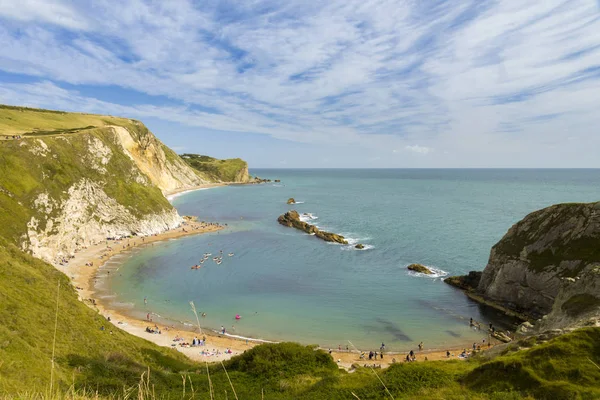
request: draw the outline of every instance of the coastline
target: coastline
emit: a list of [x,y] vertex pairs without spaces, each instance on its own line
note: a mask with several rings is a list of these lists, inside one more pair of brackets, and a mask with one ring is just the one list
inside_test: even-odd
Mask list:
[[[207,225],[194,221],[186,221],[178,228],[148,237],[135,237],[118,241],[106,241],[79,251],[67,266],[55,266],[70,277],[79,294],[80,300],[107,318],[107,329],[111,329],[110,322],[115,327],[164,347],[171,347],[184,354],[193,360],[214,362],[228,359],[262,343],[275,343],[268,340],[257,339],[234,335],[221,335],[209,329],[203,329],[200,334],[197,327],[163,322],[148,321],[130,316],[123,312],[113,309],[101,300],[95,298],[97,292],[94,286],[94,280],[102,271],[103,266],[116,255],[125,253],[134,248],[181,237],[219,231],[225,228],[220,225]],[[364,365],[379,365],[384,368],[395,362],[403,362],[408,352],[384,352],[384,359],[368,360],[368,349],[366,358],[360,359],[360,351],[349,345],[349,352],[343,344],[342,350],[334,349],[328,351],[341,368],[351,369],[353,364]],[[416,351],[417,361],[457,359],[458,354],[465,348],[470,349],[473,343],[466,343],[462,346],[453,346],[446,349],[437,349]],[[229,185],[229,182],[203,185],[189,189],[174,191],[169,196],[216,187]],[[180,346],[180,343],[191,343],[194,337],[201,339],[204,335],[207,340],[206,346]],[[146,327],[154,328],[156,323],[162,334],[148,333]],[[451,351],[452,357],[446,358],[446,350]],[[501,343],[496,340],[492,340],[492,346]],[[173,341],[177,337],[183,338],[183,341]],[[229,348],[232,353],[224,353]],[[108,246],[113,250],[107,251]]]

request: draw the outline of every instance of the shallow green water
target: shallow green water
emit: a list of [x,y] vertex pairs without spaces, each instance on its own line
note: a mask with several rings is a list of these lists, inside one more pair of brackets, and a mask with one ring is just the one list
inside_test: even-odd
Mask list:
[[[174,240],[135,251],[120,259],[113,259],[105,268],[114,272],[109,275],[101,274],[98,286],[114,305],[138,316],[151,312],[164,318],[191,323],[194,319],[188,301],[194,301],[198,310],[207,314],[200,323],[215,330],[223,326],[232,334],[272,340],[291,340],[328,347],[346,346],[349,340],[361,349],[378,348],[383,341],[389,350],[409,350],[422,340],[428,348],[444,348],[482,340],[486,336],[469,328],[469,317],[504,328],[510,328],[510,324],[495,313],[470,301],[461,293],[443,283],[440,276],[461,274],[485,267],[491,246],[501,238],[511,225],[532,211],[555,203],[600,201],[600,173],[596,170],[263,170],[250,172],[282,180],[281,184],[223,187],[189,193],[172,200],[181,214],[199,215],[200,219],[228,223],[228,229],[222,232]],[[277,224],[277,216],[292,208],[314,215],[312,223],[366,245],[366,250],[326,243],[306,234]],[[415,261],[435,268],[439,273],[435,278],[407,272],[405,267]],[[201,270],[189,270],[206,251],[214,254]],[[220,266],[211,260],[220,250],[234,253],[233,257],[225,256]],[[285,204],[290,196],[302,203],[292,207]],[[237,313],[243,317],[238,321],[234,318]]]

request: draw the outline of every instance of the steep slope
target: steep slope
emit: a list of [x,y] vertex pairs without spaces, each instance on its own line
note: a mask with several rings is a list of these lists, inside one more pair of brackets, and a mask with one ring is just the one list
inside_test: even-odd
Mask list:
[[559,204],[532,213],[514,225],[492,249],[488,263],[479,280],[473,278],[476,274],[471,272],[470,285],[477,294],[502,306],[540,320],[539,327],[544,329],[597,323],[600,316],[600,202],[587,204]]
[[193,154],[184,154],[180,156],[188,165],[200,173],[206,175],[216,181],[224,182],[245,183],[250,181],[248,166],[246,162],[239,158],[222,160],[213,158],[208,156]]
[[[27,124],[33,125],[21,139],[0,141],[0,210],[6,219],[0,226],[0,234],[35,255],[48,261],[57,262],[73,253],[76,249],[112,236],[149,235],[177,227],[181,222],[181,218],[162,193],[193,187],[211,181],[190,168],[172,151],[165,146],[140,122],[116,117],[91,116],[86,120],[86,115],[5,107],[0,108],[0,118],[4,132],[8,132],[12,123],[17,131],[26,130]],[[105,122],[99,127],[89,125],[83,129],[77,129],[78,124]],[[32,128],[40,126],[52,133],[41,134]]]

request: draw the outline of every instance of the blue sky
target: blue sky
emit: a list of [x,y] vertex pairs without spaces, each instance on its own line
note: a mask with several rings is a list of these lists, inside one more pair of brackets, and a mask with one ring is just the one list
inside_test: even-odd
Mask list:
[[222,157],[243,157],[254,167],[600,167],[600,2],[596,0],[496,0],[449,0],[209,1],[2,0],[0,8],[0,103],[119,115],[140,119],[164,142],[179,152],[193,152]]

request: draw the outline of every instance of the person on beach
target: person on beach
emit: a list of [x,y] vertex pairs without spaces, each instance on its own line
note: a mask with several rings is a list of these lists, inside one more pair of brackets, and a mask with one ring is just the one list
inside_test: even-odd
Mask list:
[[424,346],[423,342],[420,342],[418,346],[420,352],[421,351],[422,351]]
[[372,360],[373,358],[373,351],[370,351],[369,356],[369,360]]
[[448,349],[446,352],[446,357],[449,358],[450,358],[450,352]]
[[144,297],[144,304],[147,305],[147,299],[148,298]]

